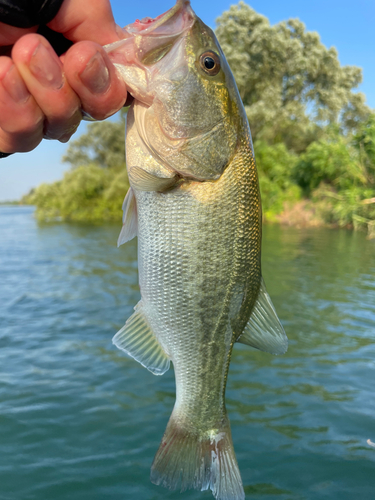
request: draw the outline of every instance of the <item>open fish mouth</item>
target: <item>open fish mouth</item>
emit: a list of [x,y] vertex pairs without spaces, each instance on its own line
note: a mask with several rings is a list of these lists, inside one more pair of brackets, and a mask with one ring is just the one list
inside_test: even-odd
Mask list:
[[189,0],[177,0],[175,6],[155,18],[146,17],[140,20],[138,19],[133,23],[126,26],[123,30],[125,35],[134,36],[142,32],[142,36],[166,36],[170,35],[175,36],[186,30],[186,25],[190,24],[191,20],[197,18],[191,8]]
[[155,18],[146,17],[140,20],[138,19],[122,29],[123,39],[106,47],[109,57],[116,64],[123,65],[132,65],[141,67],[151,65],[163,58],[170,50],[178,38],[183,36],[185,32],[191,28],[197,18],[190,5],[190,0],[178,0],[174,7],[159,16]]

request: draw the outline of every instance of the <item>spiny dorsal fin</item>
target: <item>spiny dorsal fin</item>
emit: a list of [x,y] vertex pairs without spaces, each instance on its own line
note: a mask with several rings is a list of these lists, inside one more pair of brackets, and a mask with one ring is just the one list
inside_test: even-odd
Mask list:
[[262,277],[259,293],[249,320],[243,332],[237,341],[241,343],[249,345],[262,351],[268,352],[272,354],[283,354],[287,351],[288,345],[288,340],[269,296],[266,289],[265,284]]
[[179,180],[179,176],[174,176],[170,178],[163,177],[159,177],[150,173],[139,167],[135,166],[130,168],[128,173],[130,182],[133,187],[138,190],[151,192],[152,191],[157,191],[161,192],[173,186]]
[[163,349],[148,323],[144,313],[141,300],[136,306],[133,314],[126,322],[124,326],[117,332],[112,341],[114,345],[128,354],[140,363],[155,375],[162,375],[169,369],[170,363],[170,359]]
[[125,197],[122,208],[123,210],[123,224],[118,240],[117,245],[118,247],[134,238],[137,234],[137,211],[136,200],[133,189],[130,187]]

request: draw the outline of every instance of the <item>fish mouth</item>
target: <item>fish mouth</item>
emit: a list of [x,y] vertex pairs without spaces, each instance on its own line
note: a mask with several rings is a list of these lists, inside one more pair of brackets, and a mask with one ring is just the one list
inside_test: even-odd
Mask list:
[[197,18],[190,5],[190,0],[177,0],[176,4],[169,10],[153,19],[148,17],[136,21],[128,25],[122,29],[122,35],[123,39],[107,46],[106,49],[112,62],[122,65],[134,65],[140,67],[149,66],[157,62],[168,53],[178,38],[182,37],[192,26]]
[[175,6],[155,18],[146,17],[140,20],[138,19],[133,23],[128,25],[123,29],[124,33],[133,36],[140,34],[143,36],[166,36],[170,35],[175,36],[186,30],[186,25],[190,23],[191,20],[195,19],[195,15],[190,5],[190,0],[177,0]]

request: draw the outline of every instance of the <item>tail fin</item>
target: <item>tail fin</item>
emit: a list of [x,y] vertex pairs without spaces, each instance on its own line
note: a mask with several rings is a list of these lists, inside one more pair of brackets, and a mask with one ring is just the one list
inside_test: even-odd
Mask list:
[[245,497],[239,470],[233,447],[229,422],[227,418],[221,428],[200,435],[198,431],[187,430],[181,427],[172,414],[160,446],[154,459],[151,470],[151,481],[155,484],[164,486],[172,490],[177,489],[181,483],[181,492],[191,487],[202,491],[211,488],[214,497],[218,500],[244,500]]

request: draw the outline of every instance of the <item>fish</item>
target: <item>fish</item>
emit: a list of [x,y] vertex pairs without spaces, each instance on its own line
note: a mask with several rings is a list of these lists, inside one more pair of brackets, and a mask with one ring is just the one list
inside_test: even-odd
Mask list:
[[259,185],[249,124],[233,75],[213,31],[198,18],[188,0],[178,0],[174,7],[157,18],[137,20],[123,29],[123,39],[106,48],[134,100],[127,113],[126,132],[126,161],[130,187],[123,204],[123,224],[118,241],[118,246],[137,236],[140,300],[131,316],[113,338],[113,343],[155,375],[163,375],[173,362],[176,384],[176,402],[151,468],[151,482],[172,489],[210,489],[217,500],[240,500],[246,498],[234,449],[225,402],[225,392],[233,346],[237,342],[274,354],[284,354],[287,349],[287,338],[265,286],[261,271],[261,246],[262,218]]

